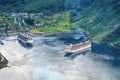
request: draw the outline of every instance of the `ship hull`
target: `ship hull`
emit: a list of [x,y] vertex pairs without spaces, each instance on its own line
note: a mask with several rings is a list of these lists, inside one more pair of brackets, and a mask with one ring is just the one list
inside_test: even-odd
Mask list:
[[34,45],[31,43],[29,43],[18,38],[19,39],[17,39],[20,44],[25,47],[32,47]]
[[71,57],[69,58],[73,59],[79,55],[84,54],[82,55],[89,53],[91,53],[91,47],[78,51],[74,52],[66,52],[64,56],[65,57]]
[[82,54],[84,52],[91,52],[91,47],[90,47],[77,51],[73,52],[73,51],[68,52],[64,52],[67,54],[71,53],[76,54],[80,54],[81,53]]

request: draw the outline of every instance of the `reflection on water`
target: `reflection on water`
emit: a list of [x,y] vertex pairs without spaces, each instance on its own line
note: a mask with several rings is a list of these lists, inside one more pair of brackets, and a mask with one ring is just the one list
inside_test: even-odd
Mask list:
[[[36,37],[33,38],[35,42],[33,48],[29,49],[27,49],[23,47],[16,41],[4,41],[5,45],[1,46],[0,45],[0,50],[3,54],[9,61],[9,66],[11,67],[4,68],[0,70],[0,80],[119,80],[120,78],[120,68],[112,66],[110,61],[116,59],[112,56],[114,55],[108,55],[104,53],[102,54],[98,53],[100,54],[95,53],[97,49],[93,49],[93,53],[90,53],[78,55],[73,58],[75,59],[71,59],[63,56],[66,54],[63,51],[67,45],[68,44],[69,44],[71,40],[65,39],[68,37],[65,37],[66,35],[70,37],[72,39],[74,39],[73,41],[76,39],[78,40],[79,38],[75,38],[71,36],[68,34],[63,34],[61,35],[57,35]],[[78,33],[75,35],[79,35]],[[98,47],[94,47],[92,48],[96,48]],[[108,51],[106,52],[109,52],[109,48]],[[112,54],[112,52],[109,53]],[[72,33],[70,34],[71,35],[72,35]]]

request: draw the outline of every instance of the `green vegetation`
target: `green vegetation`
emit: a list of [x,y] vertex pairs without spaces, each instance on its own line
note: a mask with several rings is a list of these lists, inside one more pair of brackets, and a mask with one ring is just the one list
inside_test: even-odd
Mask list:
[[37,1],[36,1],[27,5],[25,8],[25,11],[30,12],[42,12],[46,14],[49,14],[47,13],[51,14],[62,11],[61,6],[62,8],[62,6],[59,1],[55,0],[39,0]]
[[[93,40],[101,41],[103,37],[110,33],[114,30],[119,26],[119,21],[120,21],[119,19],[119,15],[114,15],[114,11],[113,13],[111,9],[107,9],[109,10],[103,12],[101,9],[101,11],[99,10],[92,10],[88,8],[86,11],[86,9],[78,12],[79,13],[81,13],[81,17],[80,15],[78,20],[75,20],[76,15],[74,18],[73,16],[73,20],[71,20],[77,24],[79,24],[80,28],[84,29],[86,32],[87,33],[89,33],[89,38],[91,38]],[[118,26],[116,26],[117,24]]]
[[6,14],[0,14],[0,28],[6,28],[4,29],[9,30],[11,28],[12,30],[13,26],[13,19],[9,16],[4,15]]
[[58,13],[51,16],[47,16],[47,18],[39,18],[38,20],[38,17],[34,18],[35,19],[37,23],[39,23],[43,24],[43,27],[39,27],[38,29],[42,32],[47,33],[51,33],[62,32],[66,32],[70,31],[71,27],[70,18],[70,11],[66,11],[68,12]]
[[0,16],[0,29],[4,28],[6,32],[8,32],[12,30],[18,30],[16,31],[21,30],[21,26],[18,25],[14,23],[14,18],[10,16],[8,16],[4,13],[1,13]]
[[120,23],[120,13],[119,15],[120,8],[117,8],[120,6],[120,2],[116,0],[112,2],[108,0],[106,0],[102,1],[104,0],[100,1],[98,5],[96,5],[97,1],[93,1],[93,3],[94,5],[89,6],[89,5],[84,8],[78,9],[77,8],[75,13],[73,10],[72,15],[72,17],[71,22],[74,23],[78,24],[80,28],[88,34],[88,38],[92,40],[93,41],[97,41],[106,42],[111,44],[115,46],[113,47],[120,47],[120,38],[119,38],[120,36],[118,35],[120,30],[119,29],[120,25],[119,21]]
[[[33,28],[34,30],[34,28],[42,32],[46,33],[50,33],[63,32],[70,31],[74,26],[78,25],[80,29],[88,34],[88,38],[94,41],[100,41],[109,42],[113,44],[114,46],[118,46],[118,48],[120,44],[120,40],[118,37],[120,36],[114,35],[119,33],[120,21],[120,1],[118,0],[45,0],[47,1],[39,0],[0,0],[0,11],[3,12],[19,12],[38,13],[43,13],[44,15],[40,17],[29,17],[31,18],[26,21],[28,21],[28,25],[24,25],[15,27],[15,25],[12,18],[10,20],[8,16],[4,17],[6,18],[2,17],[7,25],[6,27],[11,29],[14,30],[22,30],[26,29],[29,30]],[[42,24],[42,26],[36,27],[35,24]],[[29,21],[32,21],[31,24],[29,24]],[[3,25],[0,26],[3,27]],[[119,31],[116,31],[117,30]]]
[[0,10],[3,12],[21,12],[36,13],[40,13],[41,12],[45,14],[49,15],[62,11],[62,7],[61,0],[0,0],[1,5],[0,6],[1,7],[2,7]]
[[120,47],[120,27],[118,28],[109,34],[104,37],[103,41],[106,41],[112,43],[112,46],[115,47]]
[[[48,16],[48,15],[37,16],[39,15],[35,16],[37,15],[31,17],[29,16],[28,18],[20,17],[21,16],[17,17],[18,18],[8,16],[1,14],[0,18],[1,20],[1,25],[0,23],[1,27],[0,28],[5,28],[7,32],[8,31],[13,31],[11,30],[15,31],[28,30],[37,29],[41,32],[43,32],[47,34],[50,33],[65,32],[67,32],[71,30],[72,26],[72,24],[70,22],[70,11],[66,11],[66,12],[59,13],[52,15]],[[26,24],[23,24],[22,20],[24,20]]]

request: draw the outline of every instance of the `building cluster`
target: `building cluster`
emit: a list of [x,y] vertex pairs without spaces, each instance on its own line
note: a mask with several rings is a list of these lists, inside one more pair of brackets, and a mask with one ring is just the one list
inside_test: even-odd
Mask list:
[[21,16],[25,18],[33,17],[37,16],[38,17],[45,15],[42,13],[9,13],[6,15],[14,17],[17,17]]
[[[26,24],[25,19],[30,18],[38,17],[39,18],[43,17],[45,15],[42,13],[9,13],[5,15],[10,16],[14,19],[14,24],[21,26],[22,25],[28,26],[30,25]],[[43,23],[34,23],[35,28],[36,27],[40,27],[43,26]]]

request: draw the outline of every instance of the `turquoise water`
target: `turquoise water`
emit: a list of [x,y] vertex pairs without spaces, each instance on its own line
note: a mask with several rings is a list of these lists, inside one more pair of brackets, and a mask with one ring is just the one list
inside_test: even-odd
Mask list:
[[[79,35],[81,34],[77,33],[69,33],[67,34],[63,34],[47,36],[43,36],[33,37],[34,41],[34,47],[30,48],[29,49],[22,46],[16,40],[12,41],[4,41],[4,45],[2,46],[0,46],[0,50],[3,54],[9,61],[9,67],[4,68],[0,70],[0,80],[119,80],[120,78],[119,56],[118,58],[114,57],[114,53],[108,48],[107,48],[103,45],[94,43],[92,47],[92,53],[88,53],[79,55],[76,56],[72,59],[68,57],[64,57],[65,53],[63,51],[69,43],[77,43],[81,40]],[[116,64],[116,59],[118,59],[118,61]]]

